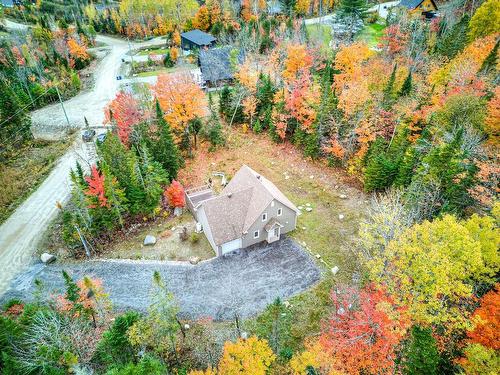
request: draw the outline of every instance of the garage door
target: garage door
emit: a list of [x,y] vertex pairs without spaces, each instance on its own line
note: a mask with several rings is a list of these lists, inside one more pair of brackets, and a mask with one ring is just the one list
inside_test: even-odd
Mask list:
[[231,251],[241,248],[241,239],[238,239],[222,244],[221,249],[222,254],[225,254]]

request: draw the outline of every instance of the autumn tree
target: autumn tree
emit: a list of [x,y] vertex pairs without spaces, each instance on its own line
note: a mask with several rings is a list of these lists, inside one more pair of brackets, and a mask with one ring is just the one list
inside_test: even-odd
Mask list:
[[480,307],[475,310],[471,318],[473,329],[468,332],[468,338],[473,342],[495,350],[500,350],[500,285],[496,283],[496,286],[482,297]]
[[190,121],[198,117],[203,117],[206,110],[206,102],[204,93],[199,86],[195,83],[190,75],[186,74],[163,74],[159,76],[156,84],[152,89],[164,113],[164,118],[172,127],[174,133],[178,142],[187,129]]
[[120,139],[125,145],[129,145],[129,138],[135,125],[139,124],[144,119],[143,114],[136,99],[134,98],[132,94],[120,91],[112,101],[105,107],[105,123],[113,122],[116,124],[118,131],[118,135]]
[[177,334],[180,329],[177,316],[179,309],[174,296],[168,289],[159,272],[155,271],[153,277],[152,287],[150,293],[150,303],[147,314],[131,326],[128,331],[128,338],[131,344],[139,348],[147,349],[165,357],[174,356],[175,359],[177,344]]
[[500,0],[487,0],[478,8],[471,19],[469,26],[469,37],[473,40],[496,33],[500,32],[500,26],[497,21],[500,17]]
[[495,226],[494,218],[474,216],[465,221],[459,221],[453,216],[447,215],[442,218],[417,224],[405,230],[397,237],[388,243],[383,252],[375,254],[367,263],[372,280],[387,286],[387,290],[395,299],[397,303],[408,307],[408,313],[415,322],[425,325],[443,325],[449,328],[464,328],[468,326],[468,315],[466,309],[466,301],[472,301],[474,282],[491,283],[493,275],[498,271],[500,263],[499,256],[496,250],[500,240],[500,233]]
[[218,367],[218,375],[230,375],[240,373],[259,375],[265,375],[272,363],[276,358],[266,340],[262,340],[254,336],[247,339],[238,339],[235,343],[231,342],[226,342],[224,346],[224,351]]
[[330,356],[330,364],[335,370],[350,373],[371,373],[376,374],[394,369],[396,356],[396,349],[405,335],[409,325],[409,321],[404,308],[399,307],[387,292],[371,284],[358,292],[350,288],[336,288],[331,295],[334,310],[318,340],[320,347]]
[[170,206],[175,207],[179,207],[181,208],[185,206],[185,193],[183,188],[181,184],[177,181],[173,180],[168,188],[165,190],[164,195],[168,202]]

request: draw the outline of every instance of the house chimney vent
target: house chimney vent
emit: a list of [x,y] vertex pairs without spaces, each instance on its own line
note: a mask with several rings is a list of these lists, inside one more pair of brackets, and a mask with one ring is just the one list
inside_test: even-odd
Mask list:
[[259,175],[255,176],[258,177],[256,178],[260,180],[261,176]]
[[227,196],[229,198],[233,197],[232,196],[232,193],[228,193]]

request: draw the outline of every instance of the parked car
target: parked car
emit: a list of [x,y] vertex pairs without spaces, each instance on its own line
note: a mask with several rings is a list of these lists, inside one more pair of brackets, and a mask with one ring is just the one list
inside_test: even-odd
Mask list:
[[92,141],[93,138],[96,133],[96,131],[92,129],[87,129],[83,131],[82,135],[82,139],[84,142],[88,142]]
[[100,144],[104,142],[106,138],[107,134],[108,133],[102,133],[98,135],[97,134],[96,141],[96,142]]

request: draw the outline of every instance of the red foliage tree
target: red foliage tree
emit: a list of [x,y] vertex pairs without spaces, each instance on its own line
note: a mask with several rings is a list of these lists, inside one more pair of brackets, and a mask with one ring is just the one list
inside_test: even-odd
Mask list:
[[184,190],[182,186],[178,181],[174,180],[173,180],[170,186],[165,190],[164,195],[170,205],[174,207],[184,207],[185,205],[185,195]]
[[131,94],[123,92],[119,92],[113,100],[109,103],[105,109],[105,123],[109,123],[110,121],[114,120],[118,129],[118,135],[123,144],[128,145],[129,137],[132,130],[133,126],[138,124],[144,117],[137,101]]
[[[96,198],[96,200],[99,206],[104,207],[108,205],[107,199],[105,195],[105,191],[104,186],[105,177],[98,171],[96,166],[94,165],[91,170],[91,175],[85,178],[88,184],[88,188],[85,192],[86,195],[92,197]],[[91,208],[97,208],[97,203],[90,203],[88,207]]]
[[393,372],[394,362],[397,347],[409,328],[410,322],[404,310],[395,306],[391,297],[384,290],[376,289],[373,285],[369,285],[357,293],[352,287],[333,291],[331,296],[335,311],[326,324],[323,334],[319,337],[319,342],[325,353],[328,353],[332,361],[331,366],[337,370],[349,373],[376,373]]
[[476,310],[472,316],[472,320],[474,323],[474,329],[468,333],[468,336],[472,342],[478,343],[486,347],[496,350],[500,350],[500,284],[496,284],[495,288],[482,297],[480,307]]

